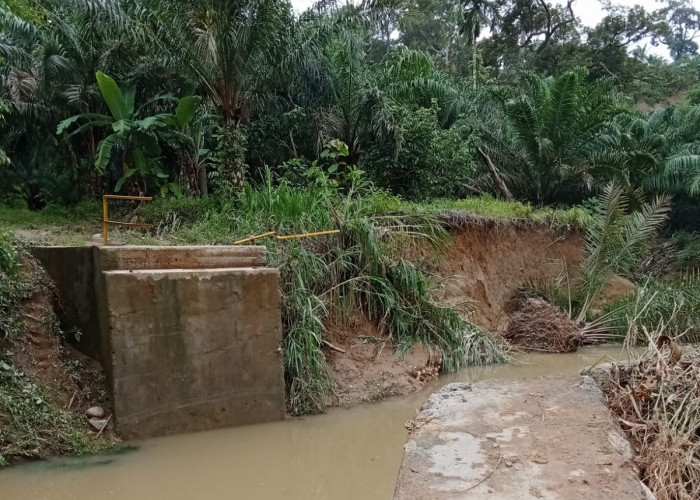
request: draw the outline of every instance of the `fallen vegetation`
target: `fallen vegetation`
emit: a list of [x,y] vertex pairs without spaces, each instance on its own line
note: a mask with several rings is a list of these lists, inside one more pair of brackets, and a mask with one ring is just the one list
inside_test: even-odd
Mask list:
[[665,332],[662,326],[656,334],[645,333],[652,342],[648,351],[630,365],[616,364],[599,375],[610,407],[628,436],[635,450],[635,461],[640,470],[641,478],[659,500],[692,500],[700,498],[700,352],[690,347],[682,348],[667,335],[657,335]]
[[561,309],[537,298],[530,298],[525,300],[520,309],[511,315],[508,328],[504,334],[504,338],[515,345],[533,351],[557,353],[562,352],[572,352],[578,350],[582,343],[583,337],[579,328]]

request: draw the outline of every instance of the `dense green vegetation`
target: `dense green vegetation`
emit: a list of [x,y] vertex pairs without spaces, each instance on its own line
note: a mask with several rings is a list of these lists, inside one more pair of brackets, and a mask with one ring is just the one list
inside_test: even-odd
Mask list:
[[[444,369],[506,358],[494,339],[466,321],[460,312],[434,301],[436,283],[419,260],[405,254],[411,247],[438,252],[448,239],[444,226],[461,211],[589,229],[589,256],[577,299],[579,321],[585,319],[594,296],[610,274],[629,271],[666,219],[656,216],[669,205],[671,226],[686,230],[686,268],[697,266],[694,231],[700,230],[700,57],[695,36],[700,26],[700,14],[689,0],[660,0],[655,11],[609,5],[597,26],[583,26],[573,2],[506,0],[403,0],[321,1],[304,13],[295,13],[287,0],[10,0],[0,4],[0,204],[0,224],[13,228],[59,226],[71,229],[64,241],[85,241],[85,231],[97,231],[100,194],[154,194],[157,200],[137,214],[157,227],[144,241],[230,243],[241,237],[273,230],[283,233],[341,229],[341,236],[289,243],[266,242],[283,278],[286,373],[290,410],[300,413],[323,409],[333,389],[321,348],[327,322],[347,320],[348,311],[360,309],[388,332],[401,352],[419,341],[441,354]],[[670,60],[648,54],[648,44],[667,48]]]
[[[610,6],[598,26],[583,26],[576,16],[577,4],[510,0],[428,2],[411,0],[367,0],[354,5],[325,1],[296,16],[288,2],[279,0],[193,1],[68,0],[13,0],[0,7],[0,159],[3,179],[0,195],[5,200],[22,199],[30,208],[81,201],[115,190],[182,195],[228,195],[247,183],[261,183],[268,165],[276,182],[283,178],[295,185],[331,139],[348,145],[347,166],[356,165],[374,184],[411,200],[463,197],[477,193],[547,205],[580,203],[612,180],[645,189],[647,193],[674,192],[680,205],[691,204],[700,191],[700,118],[697,82],[700,66],[694,34],[699,14],[687,1],[660,2],[656,11]],[[644,43],[666,46],[674,61],[646,54]]]

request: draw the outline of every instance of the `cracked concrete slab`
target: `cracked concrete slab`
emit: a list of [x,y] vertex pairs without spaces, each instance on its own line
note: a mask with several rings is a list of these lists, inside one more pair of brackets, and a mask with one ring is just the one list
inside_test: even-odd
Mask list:
[[632,458],[630,446],[604,402],[601,391],[591,378],[577,376],[551,376],[537,379],[481,382],[476,384],[450,384],[431,396],[416,419],[406,424],[411,431],[395,492],[395,500],[490,499],[497,500],[614,499],[619,500],[639,500],[645,498]]

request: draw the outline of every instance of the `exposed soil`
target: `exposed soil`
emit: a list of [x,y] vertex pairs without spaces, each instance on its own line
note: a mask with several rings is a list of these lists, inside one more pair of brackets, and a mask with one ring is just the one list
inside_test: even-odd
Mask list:
[[91,406],[99,405],[109,409],[111,405],[104,386],[104,377],[101,365],[96,361],[86,356],[66,341],[60,332],[58,320],[54,311],[57,306],[57,298],[50,280],[39,267],[38,263],[32,259],[24,259],[22,263],[23,273],[41,273],[41,280],[31,298],[22,303],[22,314],[25,319],[25,334],[14,345],[15,361],[22,370],[31,374],[44,385],[51,388],[58,404],[65,408],[86,409]]
[[[567,265],[570,271],[577,269],[583,254],[584,243],[582,234],[578,232],[555,231],[541,224],[507,221],[496,222],[478,218],[451,230],[452,243],[443,251],[433,270],[445,279],[442,299],[454,305],[462,305],[466,301],[474,302],[470,320],[489,331],[502,333],[507,327],[510,315],[515,311],[513,300],[520,287],[529,283],[548,282],[558,277]],[[421,389],[438,371],[433,359],[429,367],[429,355],[421,346],[416,347],[402,360],[396,356],[396,346],[374,325],[359,315],[349,326],[330,325],[328,340],[346,353],[329,348],[324,349],[336,383],[336,404],[349,405],[382,399],[390,396],[411,394]]]
[[393,396],[410,394],[418,391],[429,381],[438,375],[437,367],[428,366],[429,358],[428,352],[421,346],[415,346],[403,359],[397,358],[396,347],[392,341],[380,333],[378,327],[359,314],[349,326],[330,325],[328,340],[336,347],[346,352],[330,349],[325,350],[328,363],[333,372],[335,384],[335,404],[342,406],[350,406],[361,403],[377,401]]
[[607,304],[629,297],[634,296],[637,290],[637,286],[629,280],[620,276],[612,276],[598,294],[592,304],[592,309],[602,310]]
[[[8,354],[8,358],[16,371],[47,391],[51,404],[62,411],[76,413],[84,423],[84,431],[94,432],[84,415],[85,409],[95,406],[102,406],[111,414],[111,404],[105,389],[104,377],[101,365],[78,351],[63,338],[54,309],[58,305],[52,283],[34,259],[24,258],[21,262],[21,272],[33,282],[33,290],[31,296],[22,302],[21,313],[23,320],[23,333],[15,340],[0,339],[0,350]],[[42,449],[37,451],[41,457],[57,453],[50,438],[42,438]],[[116,441],[111,421],[100,436],[103,441]],[[36,429],[35,432],[51,436],[51,429]],[[20,460],[23,458],[9,456],[8,459]],[[0,426],[8,423],[0,421]]]
[[540,224],[521,225],[500,223],[492,226],[474,224],[452,232],[453,243],[448,247],[438,266],[439,274],[445,278],[445,298],[450,302],[456,304],[463,302],[465,297],[474,302],[473,322],[492,332],[503,331],[507,328],[509,314],[513,312],[512,299],[520,287],[532,283],[546,283],[558,277],[567,267],[574,275],[583,257],[584,245],[583,234],[577,231],[571,232],[556,231]]

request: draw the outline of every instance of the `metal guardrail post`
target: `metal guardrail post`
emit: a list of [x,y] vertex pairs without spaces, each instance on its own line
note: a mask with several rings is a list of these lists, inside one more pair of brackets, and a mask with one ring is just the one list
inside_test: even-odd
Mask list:
[[133,223],[114,221],[109,220],[108,213],[108,199],[119,200],[142,201],[152,201],[153,197],[134,196],[112,195],[103,195],[103,237],[104,245],[108,245],[108,233],[110,225],[115,225],[129,227],[153,228],[153,224],[137,223]]

